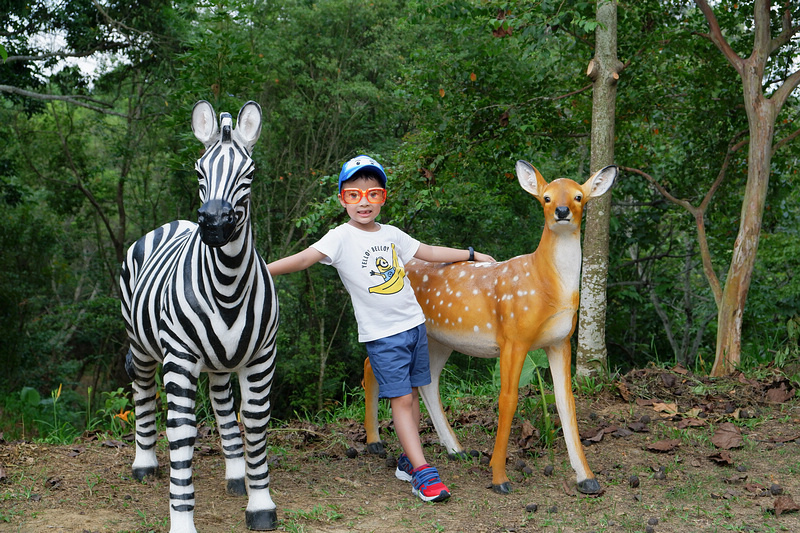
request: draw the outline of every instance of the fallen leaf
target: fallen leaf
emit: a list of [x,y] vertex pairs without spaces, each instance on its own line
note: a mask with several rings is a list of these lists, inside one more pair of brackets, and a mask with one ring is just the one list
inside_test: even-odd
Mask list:
[[704,426],[705,422],[697,418],[685,418],[679,421],[676,425],[677,429],[685,429],[689,427],[695,427]]
[[622,438],[627,437],[633,434],[633,433],[634,432],[629,429],[625,428],[620,428],[613,432],[612,436],[616,438]]
[[622,382],[617,382],[617,387],[618,391],[623,399],[627,402],[629,402],[631,397],[631,394],[629,390],[626,385]]
[[638,421],[630,424],[629,424],[628,428],[633,431],[636,432],[649,432],[649,429],[645,423]]
[[800,510],[800,506],[798,506],[790,496],[781,496],[776,498],[774,504],[774,508],[775,514],[779,516],[780,514],[784,513],[795,512]]
[[729,422],[719,425],[711,439],[712,443],[719,448],[730,449],[740,447],[743,445],[743,440],[739,428]]
[[661,412],[666,413],[670,415],[674,415],[678,413],[677,403],[669,403],[653,402],[653,409],[657,412]]
[[671,370],[677,374],[686,375],[690,372],[681,365],[679,364],[674,366]]
[[748,476],[745,474],[736,474],[736,475],[723,479],[723,482],[729,484],[735,484],[743,482],[747,480]]
[[758,495],[765,495],[766,491],[766,487],[757,483],[748,483],[744,485],[744,489],[749,492],[754,493]]
[[642,407],[647,406],[651,406],[654,404],[654,400],[650,399],[637,398],[636,401],[635,399],[637,405]]
[[680,439],[670,439],[668,440],[664,440],[658,441],[647,446],[647,450],[655,452],[668,452],[673,450],[678,447],[680,443]]
[[769,388],[766,393],[766,397],[770,402],[779,403],[783,403],[795,396],[795,390],[792,388],[787,386],[785,382],[780,382],[777,387]]
[[729,452],[725,451],[721,451],[711,455],[708,457],[711,461],[721,465],[729,465],[733,464],[733,460]]

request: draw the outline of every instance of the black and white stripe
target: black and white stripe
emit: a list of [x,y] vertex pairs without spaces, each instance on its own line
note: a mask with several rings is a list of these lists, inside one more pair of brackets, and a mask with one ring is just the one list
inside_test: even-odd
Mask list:
[[[219,126],[212,105],[202,100],[193,107],[192,126],[195,135],[207,148],[196,164],[202,206],[198,211],[198,223],[178,220],[164,225],[141,238],[129,248],[121,273],[122,310],[131,344],[125,365],[133,381],[136,421],[136,453],[132,473],[139,480],[158,471],[155,447],[157,437],[155,372],[161,362],[168,406],[167,428],[170,462],[170,517],[172,533],[196,532],[193,521],[195,498],[192,476],[192,456],[196,437],[195,396],[200,371],[209,374],[210,397],[221,436],[228,492],[249,495],[245,521],[249,529],[274,529],[277,525],[276,507],[270,496],[266,435],[271,408],[269,394],[274,373],[278,309],[277,297],[267,267],[254,246],[250,217],[250,194],[254,165],[250,153],[261,131],[261,108],[253,101],[241,107],[234,130],[230,113],[221,113]],[[241,395],[240,417],[245,429],[244,446],[237,421],[230,379],[231,372],[237,372]]]

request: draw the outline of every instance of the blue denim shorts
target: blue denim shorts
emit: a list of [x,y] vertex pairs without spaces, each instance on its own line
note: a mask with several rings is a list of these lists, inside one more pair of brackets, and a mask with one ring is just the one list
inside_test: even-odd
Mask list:
[[426,330],[424,323],[416,327],[394,335],[365,343],[366,348],[375,377],[379,385],[379,398],[393,398],[411,394],[413,388],[423,386],[431,383],[428,346]]

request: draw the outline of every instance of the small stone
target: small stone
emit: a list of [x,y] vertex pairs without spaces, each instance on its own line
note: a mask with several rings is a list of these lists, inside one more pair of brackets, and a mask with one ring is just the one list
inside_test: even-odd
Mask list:
[[543,473],[544,475],[548,477],[552,475],[554,470],[554,468],[552,465],[548,465],[544,468]]
[[478,450],[474,450],[474,449],[469,452],[472,457],[480,457],[481,454],[480,453]]
[[770,493],[774,496],[782,495],[783,491],[783,490],[781,486],[777,484],[772,484],[769,489]]
[[533,474],[533,470],[528,466],[525,466],[522,470],[523,474],[524,474],[527,476],[529,476]]
[[740,465],[736,467],[736,470],[739,472],[747,472],[747,467],[743,465]]
[[488,465],[491,461],[488,455],[482,455],[480,459],[480,463],[484,465]]
[[345,453],[348,458],[353,459],[357,457],[358,455],[358,451],[351,447],[347,449]]
[[593,412],[589,414],[589,416],[592,421],[593,421],[597,420],[598,416],[597,413]]
[[637,475],[631,475],[629,478],[629,484],[631,488],[636,488],[640,485],[640,481]]
[[538,509],[538,505],[535,503],[528,503],[525,508],[527,512],[531,513],[535,513]]
[[521,471],[522,470],[527,466],[524,460],[517,460],[515,464],[516,469]]
[[660,469],[654,474],[654,478],[657,480],[665,480],[666,478],[666,473],[664,469]]
[[653,526],[657,525],[659,523],[659,519],[655,517],[653,517],[648,520],[648,525]]
[[648,524],[645,529],[645,533],[655,533],[655,530],[653,526],[649,526]]
[[649,415],[645,414],[640,417],[640,422],[642,422],[644,424],[649,424],[651,421],[651,419]]
[[558,512],[557,506],[555,505],[554,505],[548,509],[548,512],[552,514],[554,514]]

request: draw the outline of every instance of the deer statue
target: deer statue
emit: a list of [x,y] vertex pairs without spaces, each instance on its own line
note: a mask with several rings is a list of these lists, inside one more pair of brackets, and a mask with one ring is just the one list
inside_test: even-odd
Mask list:
[[[518,386],[524,361],[529,351],[541,348],[546,351],[552,375],[556,403],[571,464],[576,473],[578,491],[589,494],[600,492],[600,486],[588,465],[580,442],[571,379],[571,337],[575,329],[579,298],[579,286],[582,257],[580,231],[583,208],[589,200],[607,193],[617,176],[617,166],[608,166],[597,172],[581,185],[570,179],[557,179],[548,184],[538,170],[525,161],[517,161],[516,172],[521,187],[536,198],[544,209],[545,224],[538,248],[532,253],[496,263],[467,262],[436,264],[413,260],[406,265],[407,276],[425,313],[430,356],[431,383],[419,390],[442,444],[452,457],[465,453],[444,414],[439,394],[440,375],[452,351],[483,358],[499,357],[501,382],[498,427],[491,461],[493,490],[504,495],[512,490],[506,471],[506,459],[511,426],[518,402]],[[378,388],[367,358],[364,377],[366,409],[365,424],[369,452],[381,452],[377,415]]]

